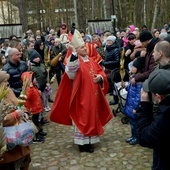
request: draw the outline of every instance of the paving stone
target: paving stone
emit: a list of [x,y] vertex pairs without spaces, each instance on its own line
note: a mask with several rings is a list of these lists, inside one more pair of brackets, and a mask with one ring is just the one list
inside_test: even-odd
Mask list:
[[[50,122],[50,124],[43,127],[47,134],[45,142],[41,144],[31,144],[31,148],[32,152],[31,155],[32,161],[30,165],[30,170],[150,170],[152,162],[152,150],[147,148],[142,147],[138,145],[132,146],[125,142],[126,138],[130,137],[130,128],[129,124],[123,124],[120,119],[125,116],[121,113],[118,113],[116,117],[111,120],[104,128],[105,132],[100,138],[100,143],[94,145],[94,153],[79,152],[78,146],[74,144],[74,138],[73,140],[74,131],[73,127],[61,125]],[[55,82],[53,85],[53,92],[57,91],[57,86]],[[112,100],[112,96],[107,95],[107,100],[110,101]],[[110,106],[111,110],[117,108],[117,106]],[[55,93],[53,93],[52,98],[53,100],[55,97]],[[52,105],[51,103],[48,105]]]

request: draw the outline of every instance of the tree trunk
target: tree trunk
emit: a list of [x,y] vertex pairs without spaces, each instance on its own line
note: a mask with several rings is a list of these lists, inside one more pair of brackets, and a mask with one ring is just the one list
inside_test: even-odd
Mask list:
[[28,30],[28,22],[26,14],[26,10],[24,2],[24,0],[18,0],[19,14],[20,22],[22,25],[22,31],[25,32]]
[[91,15],[92,21],[94,18],[94,0],[91,0],[92,11],[90,12],[92,12]]
[[4,5],[3,1],[1,1],[1,5],[2,17],[3,23],[6,24],[6,22],[4,10]]
[[129,5],[130,6],[129,9],[130,9],[129,12],[129,23],[132,23],[133,21],[133,14],[134,8],[134,4],[133,0],[130,0]]
[[143,8],[144,12],[143,10],[144,18],[144,24],[146,25],[147,24],[146,21],[146,0],[144,0],[144,2],[143,6],[144,4]]
[[156,0],[155,4],[154,13],[153,19],[152,23],[151,30],[155,28],[155,25],[158,12],[158,6],[159,0]]
[[77,4],[76,0],[73,0],[74,6],[75,11],[74,9],[75,18],[75,22],[77,29],[79,26],[77,15],[78,15],[77,12]]
[[37,29],[41,30],[41,19],[40,8],[40,4],[41,6],[40,0],[38,0],[37,3],[37,13],[36,11],[37,15],[36,17],[37,19]]

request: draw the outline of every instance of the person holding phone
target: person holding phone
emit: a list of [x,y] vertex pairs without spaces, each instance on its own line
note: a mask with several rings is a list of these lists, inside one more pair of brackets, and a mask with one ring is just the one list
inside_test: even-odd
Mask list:
[[[169,70],[161,69],[155,69],[149,76],[147,80],[143,83],[143,87],[141,91],[141,100],[138,108],[136,113],[137,115],[137,127],[138,139],[139,143],[141,146],[153,149],[153,159],[152,170],[166,170],[170,169],[169,158],[167,155],[170,153],[170,148],[169,141],[168,137],[170,133],[170,77],[170,72]],[[153,111],[153,103],[158,105],[157,112]],[[152,96],[152,100],[150,99],[149,94],[153,95]]]

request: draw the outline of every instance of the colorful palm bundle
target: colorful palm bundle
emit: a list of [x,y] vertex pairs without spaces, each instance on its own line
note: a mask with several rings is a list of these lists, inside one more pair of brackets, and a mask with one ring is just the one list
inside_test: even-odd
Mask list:
[[7,150],[5,138],[3,128],[3,122],[4,118],[9,112],[8,113],[9,109],[11,110],[10,106],[8,105],[4,105],[3,101],[4,97],[5,99],[6,97],[9,92],[9,88],[5,85],[1,85],[0,88],[0,157],[1,157],[3,153]]
[[22,90],[19,97],[18,98],[18,107],[21,108],[26,101],[27,100],[26,91],[27,89],[30,85],[30,79],[26,78],[24,78],[23,83]]

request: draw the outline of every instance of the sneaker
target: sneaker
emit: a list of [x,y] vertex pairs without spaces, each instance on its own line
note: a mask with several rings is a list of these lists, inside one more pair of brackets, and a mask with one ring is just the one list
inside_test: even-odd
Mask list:
[[51,109],[48,105],[47,107],[48,111],[51,111]]
[[46,106],[44,109],[45,112],[48,112],[49,110]]
[[45,112],[48,112],[52,109],[48,106],[47,106],[44,108]]
[[45,137],[40,135],[38,131],[37,136],[37,138],[41,140],[45,141]]
[[48,102],[53,103],[54,101],[50,98],[49,97]]
[[130,137],[126,139],[125,142],[129,143],[131,141],[135,138],[132,137]]
[[46,136],[47,134],[47,132],[41,131],[39,132],[38,132],[40,136]]
[[131,145],[135,145],[139,143],[138,139],[136,138],[132,139],[129,143]]
[[32,141],[33,144],[40,143],[44,143],[45,140],[41,138],[40,138],[33,139],[33,143]]

